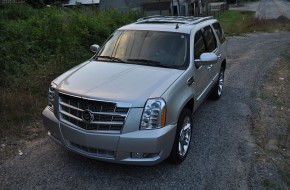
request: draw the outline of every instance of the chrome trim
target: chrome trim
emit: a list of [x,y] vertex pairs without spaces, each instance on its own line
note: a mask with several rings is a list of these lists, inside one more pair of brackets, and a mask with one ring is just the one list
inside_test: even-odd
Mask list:
[[197,98],[197,101],[199,101],[199,99],[206,93],[204,92],[208,92],[207,91],[211,85],[212,84],[212,80],[208,85]]
[[208,66],[207,65],[207,70],[211,70],[213,66],[212,64]]
[[[84,110],[70,105],[62,102],[60,102],[60,106],[61,105],[68,107],[72,109],[76,109],[75,110],[83,112]],[[93,112],[92,111],[92,113],[93,113]]]
[[124,114],[116,112],[92,112],[90,113],[101,115],[112,115],[126,117],[127,115],[128,114]]
[[[74,119],[79,121],[83,122],[83,120],[69,113],[62,110],[59,111],[59,112]],[[62,118],[60,118],[63,120],[66,120]]]
[[[126,103],[120,103],[118,104],[113,102],[103,101],[88,98],[84,98],[77,96],[64,93],[59,93],[58,99],[59,103],[59,117],[62,122],[67,124],[75,128],[89,132],[96,132],[117,133],[121,133],[125,124],[128,115],[130,111],[130,107],[124,107],[124,105],[130,105]],[[94,119],[91,121],[85,121],[81,116],[85,110],[89,110],[94,116]],[[122,105],[122,107],[118,107],[118,105]]]
[[194,82],[194,76],[191,76],[187,81],[188,86],[191,86]]
[[123,108],[131,108],[132,106],[132,104],[131,103],[121,102],[116,102],[105,100],[93,98],[89,98],[87,97],[81,96],[70,94],[63,92],[59,91],[59,94],[63,94],[69,96],[76,97],[74,98],[79,98],[92,101],[98,101],[108,103],[112,103],[116,104],[116,107]]
[[97,121],[93,121],[91,122],[90,123],[90,124],[94,124],[107,125],[122,125],[125,123],[121,122],[113,122],[115,121],[111,122],[103,122]]
[[61,122],[68,126],[72,127],[78,130],[89,133],[95,133],[110,134],[120,134],[121,132],[122,131],[112,130],[87,130],[76,125],[65,120],[61,120]]

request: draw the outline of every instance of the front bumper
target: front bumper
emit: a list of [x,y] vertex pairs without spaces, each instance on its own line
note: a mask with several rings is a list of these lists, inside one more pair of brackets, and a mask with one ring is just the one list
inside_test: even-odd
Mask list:
[[[43,119],[44,125],[47,129],[50,137],[59,144],[76,153],[98,160],[118,163],[140,165],[154,165],[166,159],[170,154],[174,140],[176,128],[176,125],[168,125],[161,129],[149,130],[131,130],[134,126],[125,125],[122,134],[115,134],[97,133],[75,128],[59,121],[55,116],[53,112],[48,109],[48,107],[43,110]],[[139,123],[127,121],[129,125],[139,125]],[[143,113],[141,109],[139,113]],[[130,130],[126,130],[125,128],[130,129]],[[138,122],[138,119],[134,120]]]

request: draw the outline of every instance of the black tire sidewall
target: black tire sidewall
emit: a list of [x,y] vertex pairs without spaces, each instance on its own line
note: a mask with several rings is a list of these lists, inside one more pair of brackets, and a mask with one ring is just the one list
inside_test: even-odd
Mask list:
[[224,71],[225,71],[224,67],[221,67],[218,78],[218,80],[214,86],[212,91],[210,95],[210,99],[215,100],[221,99],[219,98],[222,96],[223,90],[223,88],[221,94],[218,93],[219,83],[221,73],[223,72],[223,79],[224,77]]
[[[181,113],[178,120],[176,132],[174,142],[170,156],[170,161],[175,164],[178,164],[184,161],[184,160],[187,156],[190,148],[190,141],[189,144],[188,149],[185,155],[183,156],[182,157],[179,153],[179,144],[180,132],[182,128],[183,122],[186,116],[187,118],[187,115],[190,119],[191,125],[191,137],[192,135],[192,126],[193,124],[191,112],[188,108],[184,108],[181,112]],[[190,140],[191,142],[191,139]]]

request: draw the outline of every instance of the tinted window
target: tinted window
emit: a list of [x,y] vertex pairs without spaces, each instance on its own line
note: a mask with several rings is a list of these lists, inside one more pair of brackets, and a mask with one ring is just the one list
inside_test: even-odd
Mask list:
[[206,44],[206,48],[207,52],[212,52],[216,49],[217,45],[215,37],[212,30],[210,26],[206,26],[203,31],[204,37]]
[[206,50],[206,49],[202,33],[203,32],[199,31],[195,34],[194,47],[194,59],[199,59],[201,54],[205,52]]
[[220,43],[224,43],[225,41],[225,37],[222,27],[221,29],[221,25],[219,23],[215,23],[212,25],[219,39]]
[[105,44],[102,48],[101,50],[103,54],[108,55],[112,55],[115,48],[115,44],[116,44],[121,34],[121,32],[120,31],[116,31],[113,35],[111,35]]
[[181,33],[162,32],[154,31],[135,31],[117,31],[110,40],[108,40],[98,55],[101,56],[105,56],[114,57],[122,60],[127,63],[132,64],[138,64],[154,66],[162,66],[166,67],[182,69],[187,68],[188,64],[188,51],[189,35]]

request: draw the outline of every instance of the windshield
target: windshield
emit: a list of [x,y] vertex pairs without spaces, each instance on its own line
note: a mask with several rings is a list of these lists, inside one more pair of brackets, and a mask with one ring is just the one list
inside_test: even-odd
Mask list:
[[108,40],[99,52],[95,59],[102,61],[110,61],[133,64],[138,64],[152,66],[171,68],[182,69],[187,68],[188,64],[188,50],[189,38],[187,34],[179,33],[166,32],[150,31],[116,31]]

